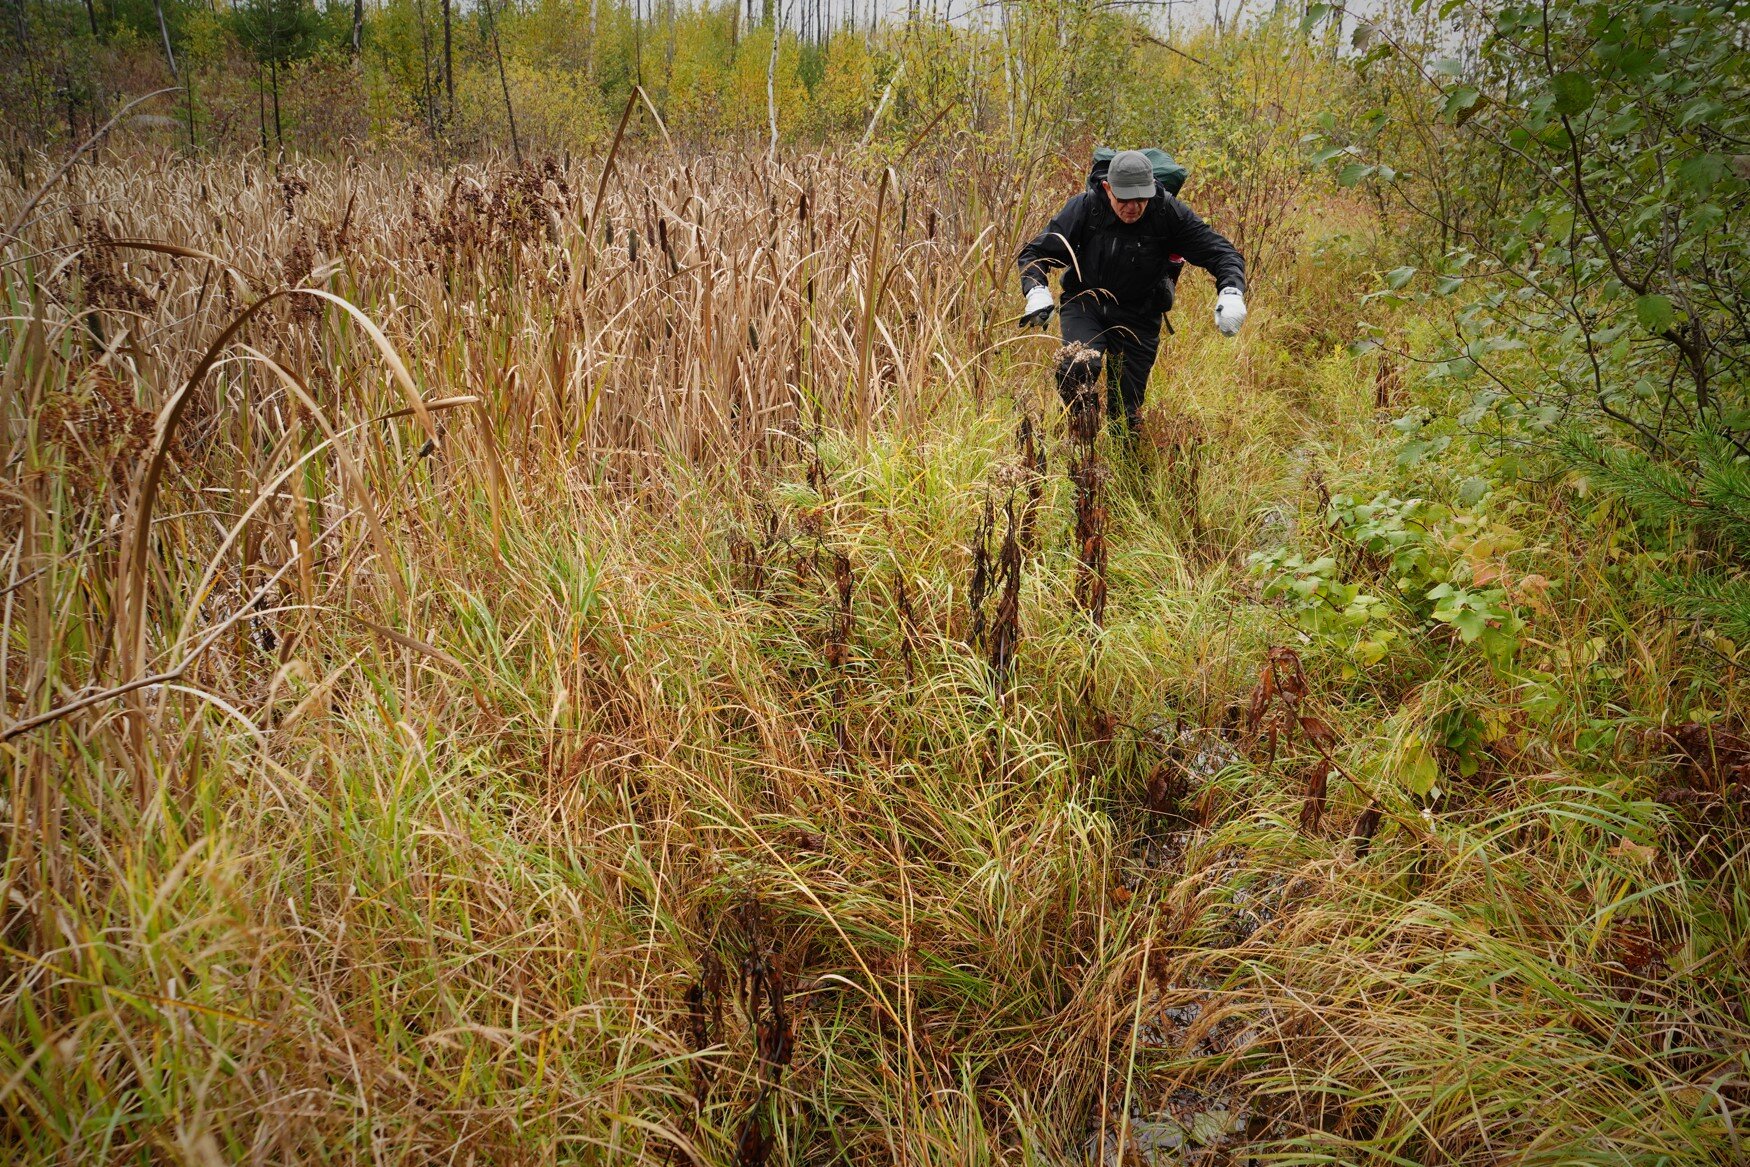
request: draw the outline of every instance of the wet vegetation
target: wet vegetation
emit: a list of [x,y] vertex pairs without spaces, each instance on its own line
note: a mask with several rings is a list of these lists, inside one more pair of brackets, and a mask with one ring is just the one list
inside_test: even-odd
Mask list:
[[[1746,8],[1722,4],[1402,10],[1365,24],[1318,4],[1243,27],[1168,30],[1110,9],[1017,4],[975,29],[918,17],[848,30],[708,11],[653,18],[591,5],[585,57],[529,48],[585,11],[458,9],[482,36],[455,67],[395,74],[439,28],[435,10],[372,9],[359,57],[348,54],[349,12],[309,13],[311,55],[239,62],[266,33],[177,7],[142,41],[125,5],[28,13],[9,40],[6,85],[31,100],[56,57],[20,53],[58,31],[141,81],[18,121],[1,178],[0,613],[6,847],[0,898],[0,1145],[18,1162],[1719,1163],[1750,1154],[1745,528]],[[1014,252],[1082,178],[1092,141],[1163,143],[1191,168],[1184,197],[1249,256],[1251,318],[1233,341],[1214,333],[1210,281],[1188,272],[1134,444],[1113,437],[1098,400],[1058,401],[1055,339],[1018,330]],[[468,122],[468,68],[490,64],[508,108],[565,73],[589,124]],[[382,85],[418,81],[366,108],[350,147],[294,115],[321,85]],[[279,84],[268,148],[215,133],[223,85]],[[745,127],[675,78],[733,77],[755,42],[761,119]],[[1151,79],[1056,121],[1045,114],[1093,65],[1117,53]],[[636,86],[610,26],[677,50]],[[709,34],[736,38],[721,75],[680,69]],[[172,93],[102,123],[162,81]]]

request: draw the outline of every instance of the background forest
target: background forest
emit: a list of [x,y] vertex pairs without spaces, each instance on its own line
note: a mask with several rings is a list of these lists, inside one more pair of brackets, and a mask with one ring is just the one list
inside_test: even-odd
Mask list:
[[[1161,4],[1015,0],[949,9],[634,2],[13,0],[0,30],[0,759],[0,1151],[17,1162],[1371,1163],[1707,1165],[1750,1160],[1750,204],[1750,3]],[[1020,330],[1015,252],[1075,190],[1096,145],[1166,147],[1190,169],[1183,197],[1247,255],[1249,319],[1234,340],[1214,334],[1210,280],[1185,276],[1136,450],[1066,420],[1051,381],[1056,338]]]
[[1125,7],[1090,3],[1012,4],[909,15],[821,0],[690,6],[593,2],[463,6],[446,0],[318,6],[304,0],[229,5],[92,2],[21,5],[11,23],[6,103],[22,113],[12,130],[31,145],[76,136],[107,117],[115,95],[186,81],[179,109],[158,115],[181,122],[176,132],[192,148],[262,147],[320,153],[359,148],[422,147],[438,157],[463,157],[483,149],[578,150],[604,146],[633,86],[640,84],[671,129],[694,143],[776,133],[784,143],[819,142],[838,134],[862,135],[883,95],[884,134],[916,133],[940,115],[935,131],[971,130],[1012,144],[1075,129],[1112,134],[1159,112],[1165,97],[1125,67],[1147,46],[1158,57],[1169,51]]

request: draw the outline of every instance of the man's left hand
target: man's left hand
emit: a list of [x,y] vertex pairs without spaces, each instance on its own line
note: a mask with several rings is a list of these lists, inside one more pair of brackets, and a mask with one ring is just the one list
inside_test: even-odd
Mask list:
[[1215,304],[1214,314],[1216,327],[1225,336],[1234,336],[1240,329],[1247,315],[1247,311],[1242,292],[1236,288],[1227,288],[1220,291]]

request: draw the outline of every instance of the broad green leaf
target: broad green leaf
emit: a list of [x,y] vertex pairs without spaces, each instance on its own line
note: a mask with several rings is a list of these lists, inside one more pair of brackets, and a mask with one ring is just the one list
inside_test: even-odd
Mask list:
[[1726,158],[1718,154],[1708,154],[1686,160],[1677,167],[1677,177],[1679,182],[1706,197],[1725,172]]
[[1300,32],[1305,33],[1310,32],[1316,25],[1331,13],[1332,5],[1324,3],[1316,3],[1308,6],[1300,23]]
[[1337,175],[1338,184],[1345,187],[1355,186],[1374,171],[1374,167],[1358,163],[1350,163],[1342,168]]
[[1700,98],[1688,104],[1678,121],[1679,127],[1686,128],[1698,122],[1713,123],[1721,113],[1725,112],[1726,107],[1711,98]]
[[1432,752],[1419,734],[1412,733],[1405,736],[1398,752],[1397,769],[1400,781],[1409,792],[1419,797],[1427,795],[1436,785],[1439,775],[1438,764]]
[[1385,278],[1387,286],[1392,290],[1399,290],[1406,286],[1417,272],[1417,268],[1412,266],[1404,266],[1392,270],[1386,273]]
[[1638,296],[1635,307],[1637,318],[1643,327],[1655,335],[1662,334],[1675,323],[1675,312],[1669,297],[1657,294]]
[[1555,97],[1553,108],[1556,113],[1570,116],[1581,113],[1590,107],[1596,98],[1596,87],[1590,78],[1581,73],[1565,72],[1557,74],[1551,78],[1551,88]]
[[1350,147],[1342,146],[1330,146],[1316,152],[1310,159],[1310,164],[1314,166],[1322,166],[1334,159],[1349,152]]
[[1487,626],[1484,614],[1476,609],[1467,607],[1457,610],[1451,614],[1450,622],[1459,632],[1463,641],[1471,642],[1483,633]]
[[1461,122],[1466,114],[1476,106],[1480,99],[1480,93],[1475,87],[1466,85],[1455,88],[1449,92],[1442,109],[1442,116],[1455,119]]
[[1648,49],[1637,47],[1625,51],[1618,59],[1617,66],[1625,75],[1638,78],[1652,71],[1655,63],[1654,54]]

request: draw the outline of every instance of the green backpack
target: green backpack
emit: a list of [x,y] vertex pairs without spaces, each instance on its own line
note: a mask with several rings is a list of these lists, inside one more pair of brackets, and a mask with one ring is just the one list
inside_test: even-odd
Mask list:
[[[1150,147],[1141,151],[1150,161],[1155,180],[1171,195],[1177,196],[1188,176],[1188,170],[1163,150]],[[1110,163],[1118,152],[1111,147],[1097,147],[1094,152],[1088,181],[1090,188],[1097,188],[1100,182],[1104,180]]]

